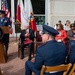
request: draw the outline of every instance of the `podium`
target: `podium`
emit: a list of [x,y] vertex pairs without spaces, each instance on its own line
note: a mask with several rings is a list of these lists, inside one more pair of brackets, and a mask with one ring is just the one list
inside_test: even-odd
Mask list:
[[7,59],[7,57],[4,45],[2,42],[3,35],[5,34],[9,34],[9,27],[7,26],[1,26],[0,29],[0,63],[6,63]]
[[0,26],[1,29],[3,30],[4,34],[9,34],[9,27],[7,26]]

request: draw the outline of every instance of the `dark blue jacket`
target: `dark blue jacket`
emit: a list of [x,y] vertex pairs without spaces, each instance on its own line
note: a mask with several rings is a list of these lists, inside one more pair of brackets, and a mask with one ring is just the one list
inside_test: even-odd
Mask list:
[[[4,18],[0,18],[0,26],[9,26],[10,24],[10,19],[6,17],[2,17]],[[2,41],[4,43],[9,43],[9,32],[8,34],[4,34]]]
[[[41,70],[42,65],[50,66],[54,66],[58,65],[65,64],[66,52],[66,47],[63,43],[59,43],[54,40],[50,41],[47,42],[47,43],[42,46],[39,47],[36,51],[36,56],[34,66],[37,70]],[[54,74],[49,74],[52,75],[56,75]]]
[[6,26],[10,25],[10,19],[6,17],[2,17],[4,18],[0,18],[0,26]]
[[70,40],[69,42],[70,46],[70,50],[69,57],[69,63],[70,63],[74,64],[75,62],[75,40]]
[[[21,43],[23,43],[26,37],[25,36],[26,32],[25,28],[24,30],[22,30],[20,35]],[[29,35],[30,33],[29,39],[33,41],[34,41],[35,35],[33,30],[31,29],[29,29]]]

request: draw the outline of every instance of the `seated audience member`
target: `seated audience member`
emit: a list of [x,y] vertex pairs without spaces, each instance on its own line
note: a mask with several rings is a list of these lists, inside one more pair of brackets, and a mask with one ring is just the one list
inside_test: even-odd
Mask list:
[[60,24],[62,24],[62,21],[60,19],[56,25],[54,25],[54,29],[57,29],[57,25]]
[[[24,28],[26,28],[22,30],[20,35],[21,43],[21,59],[25,58],[24,57],[24,47],[28,45],[29,47],[29,61],[31,58],[31,54],[33,50],[34,46],[33,48],[34,44],[33,43],[35,36],[34,31],[33,30],[29,28],[30,27],[26,25]],[[27,44],[24,44],[30,40],[31,40],[33,41]]]
[[69,57],[69,62],[71,63],[75,63],[75,24],[73,24],[75,23],[71,24],[70,28],[71,26],[71,30],[68,31],[67,34],[69,41],[70,50]]
[[75,25],[75,20],[74,23]]
[[[33,73],[34,71],[35,75],[40,75],[40,71],[43,65],[49,66],[53,66],[60,65],[65,63],[66,53],[66,46],[62,43],[58,43],[55,39],[55,37],[58,33],[55,29],[46,25],[43,25],[43,29],[44,31],[41,36],[42,38],[42,42],[45,44],[37,48],[36,52],[35,61],[34,62],[32,61],[27,61],[25,64],[25,75],[32,75],[32,71]],[[60,75],[63,73],[61,72],[56,72],[52,73],[45,73],[45,75]]]
[[62,21],[60,20],[59,19],[58,24],[62,24]]
[[64,26],[64,30],[69,31],[70,29],[70,22],[71,21],[67,20],[65,25]]
[[56,35],[55,39],[59,42],[67,43],[66,42],[67,35],[66,32],[63,28],[63,25],[62,24],[58,24],[57,27],[57,31],[60,33]]
[[54,27],[54,29],[58,30],[57,29],[57,25],[58,25],[57,23]]

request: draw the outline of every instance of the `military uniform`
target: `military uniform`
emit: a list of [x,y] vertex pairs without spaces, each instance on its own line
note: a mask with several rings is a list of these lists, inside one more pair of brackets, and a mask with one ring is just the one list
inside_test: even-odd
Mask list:
[[[33,72],[37,75],[40,75],[40,71],[42,67],[42,65],[50,66],[54,66],[58,65],[65,64],[66,52],[66,47],[63,43],[59,43],[55,40],[50,40],[52,41],[49,41],[43,45],[38,48],[37,47],[36,53],[35,62],[34,63],[30,61],[27,61],[25,66],[26,72],[25,70],[25,75],[31,75],[32,71]],[[52,28],[46,25],[43,25],[44,28],[42,29],[46,29],[44,30],[50,33],[50,34],[56,36],[54,35],[58,34],[58,32]],[[45,75],[62,75],[62,72],[57,72],[55,73],[45,73]]]
[[[6,17],[2,17],[4,18],[0,18],[0,26],[6,26],[10,25],[10,19]],[[8,43],[9,41],[9,34],[5,34],[3,38],[3,43]],[[7,39],[7,40],[6,41],[6,39]]]
[[[4,16],[5,17],[0,17],[0,24],[1,28],[3,26],[8,26],[9,28],[10,23],[10,19]],[[9,32],[8,34],[4,34],[3,39],[2,37],[2,42],[3,42],[6,48],[6,52],[7,54],[9,40]],[[0,10],[0,14],[5,14],[5,11]]]

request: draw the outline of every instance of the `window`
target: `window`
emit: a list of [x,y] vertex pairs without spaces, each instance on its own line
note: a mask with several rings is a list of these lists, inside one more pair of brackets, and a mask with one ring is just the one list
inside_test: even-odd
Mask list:
[[33,8],[34,14],[45,14],[45,0],[31,0]]
[[37,15],[39,16],[34,16],[36,21],[36,25],[40,25],[45,24],[45,16],[43,16]]
[[45,24],[45,0],[31,0],[33,9],[34,15],[36,21],[36,25],[40,25]]

